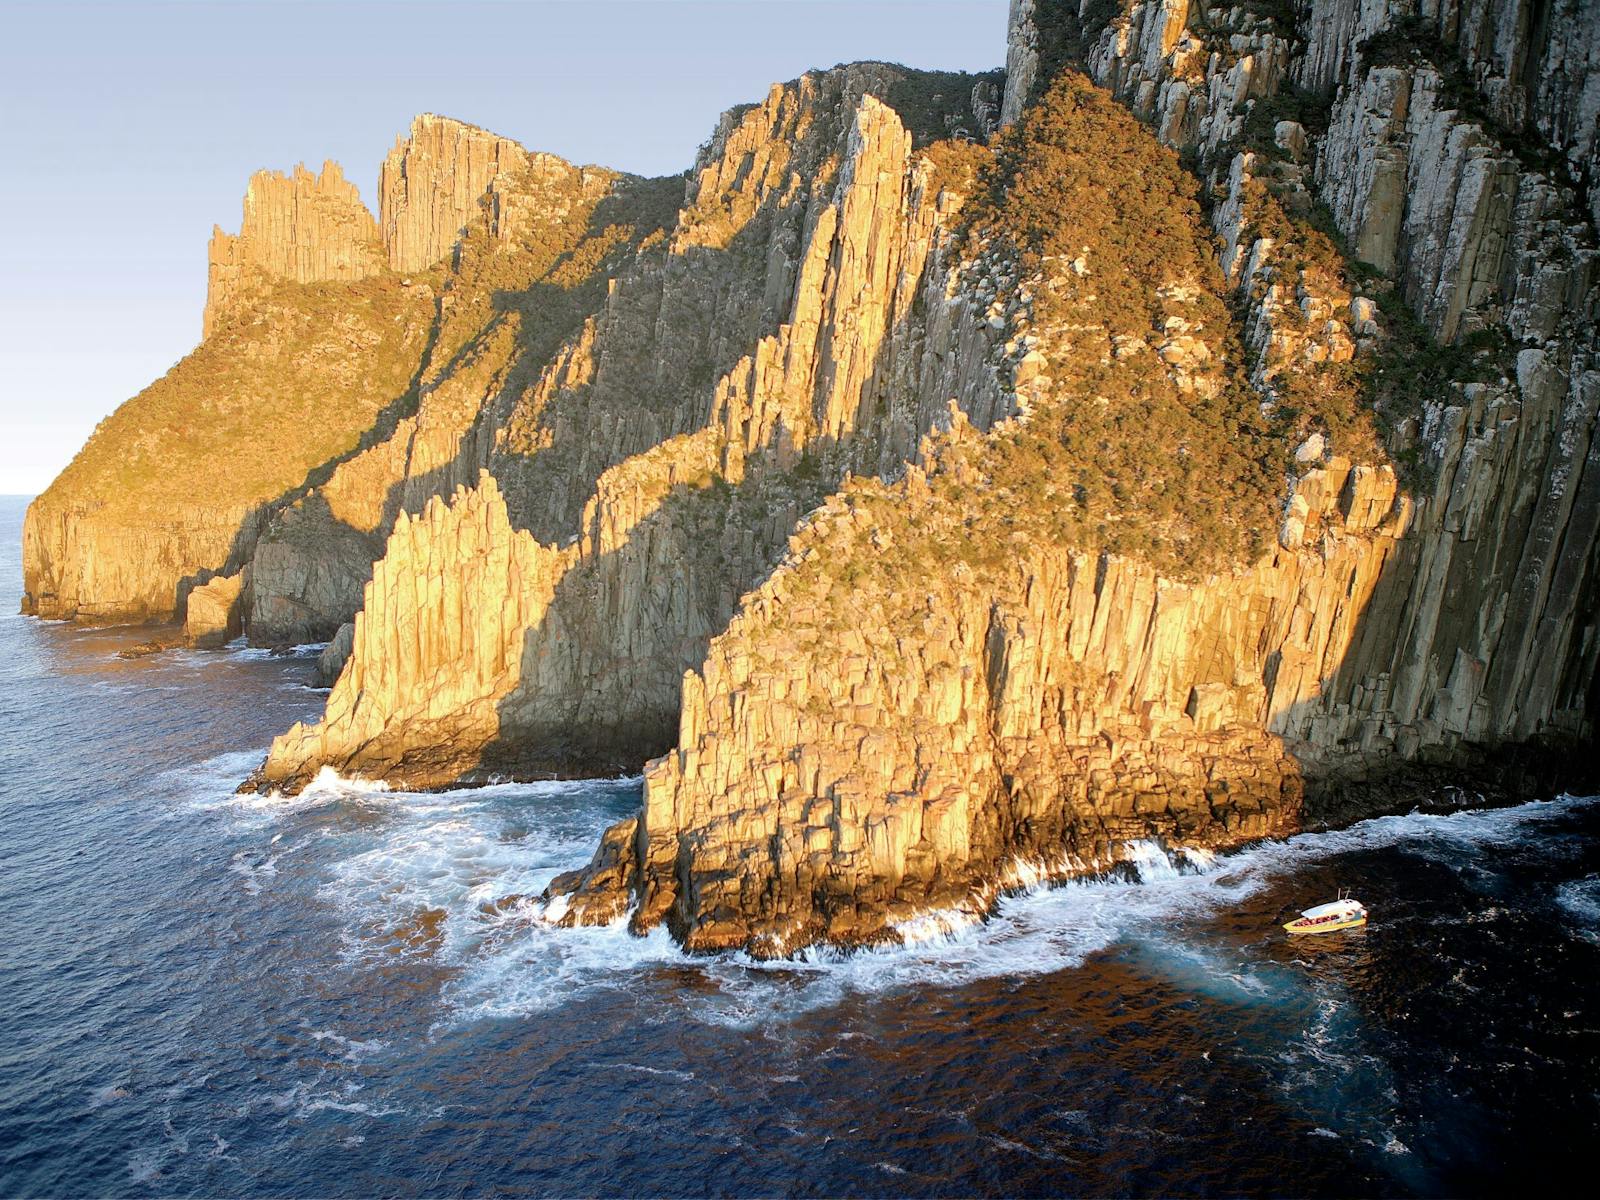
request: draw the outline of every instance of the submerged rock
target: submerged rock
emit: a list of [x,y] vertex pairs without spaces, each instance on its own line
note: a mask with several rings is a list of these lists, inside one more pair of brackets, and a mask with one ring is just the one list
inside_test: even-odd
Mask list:
[[155,656],[185,644],[183,638],[159,636],[135,644],[117,651],[118,659],[133,660]]

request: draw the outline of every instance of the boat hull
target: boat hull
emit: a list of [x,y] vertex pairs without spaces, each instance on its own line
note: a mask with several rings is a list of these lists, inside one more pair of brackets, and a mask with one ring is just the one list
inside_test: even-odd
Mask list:
[[1287,932],[1293,935],[1316,934],[1336,932],[1367,925],[1367,915],[1363,914],[1357,917],[1328,922],[1313,922],[1302,918],[1286,923],[1283,927]]

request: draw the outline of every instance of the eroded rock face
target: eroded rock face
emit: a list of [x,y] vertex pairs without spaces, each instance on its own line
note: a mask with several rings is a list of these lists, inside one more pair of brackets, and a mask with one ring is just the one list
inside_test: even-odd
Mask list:
[[[959,199],[930,185],[931,172],[897,113],[872,93],[889,91],[901,73],[871,65],[804,77],[724,127],[703,154],[672,236],[615,279],[602,307],[500,414],[483,462],[496,479],[501,534],[527,530],[541,548],[537,598],[466,632],[506,671],[469,676],[450,696],[463,710],[448,759],[438,756],[438,674],[448,672],[454,651],[411,630],[411,610],[388,593],[367,595],[353,662],[416,660],[401,686],[356,688],[348,714],[334,702],[321,726],[280,739],[257,783],[295,787],[325,766],[419,783],[445,783],[476,751],[479,770],[624,769],[665,748],[675,735],[682,671],[701,663],[710,637],[725,626],[743,592],[770,571],[795,523],[849,470],[897,469],[956,395],[984,426],[1006,413],[996,364],[1007,354],[978,307],[956,294],[941,256],[942,228]],[[447,581],[475,569],[451,560],[449,532],[429,539],[429,570]],[[409,529],[455,518],[432,506]]]
[[208,250],[208,289],[202,334],[209,337],[219,322],[238,312],[274,281],[287,280],[302,283],[362,280],[380,272],[384,266],[377,226],[354,185],[345,180],[338,164],[328,161],[317,175],[298,165],[289,177],[275,171],[262,171],[253,176],[246,191],[239,234],[230,235],[215,227]]
[[526,167],[530,155],[519,144],[473,125],[429,113],[415,118],[408,137],[399,139],[381,167],[379,188],[383,238],[392,268],[401,272],[422,272],[450,253],[478,211],[479,202],[499,174]]
[[335,634],[328,642],[318,656],[316,674],[319,686],[331,688],[339,677],[353,649],[354,635],[354,622],[347,622],[339,627]]
[[[1362,79],[1393,60],[1425,61],[1431,59],[1466,87],[1456,90],[1506,141],[1540,142],[1567,165],[1579,182],[1593,183],[1600,126],[1600,91],[1594,83],[1600,37],[1600,10],[1583,3],[1531,5],[1518,0],[1490,0],[1486,2],[1394,0],[1358,4],[1343,0],[1310,0],[1299,26],[1308,43],[1294,71],[1300,85],[1325,96],[1361,87]],[[1592,186],[1588,218],[1600,220]]]
[[[397,237],[436,236],[444,261],[410,279],[390,273],[379,228],[334,163],[318,174],[261,172],[250,181],[240,233],[213,237],[206,342],[166,378],[118,411],[34,510],[27,535],[28,611],[86,621],[164,620],[180,614],[183,595],[197,581],[249,567],[253,583],[243,594],[242,627],[258,646],[325,640],[353,617],[396,515],[473,482],[488,457],[495,424],[558,344],[604,301],[607,275],[662,223],[661,184],[565,163],[457,123],[429,117],[396,151],[390,166],[417,187],[438,174],[455,215],[429,226],[399,188],[382,227]],[[488,174],[479,149],[493,148]]]
[[[704,670],[686,675],[678,747],[648,767],[643,813],[608,832],[591,866],[552,885],[564,921],[610,921],[632,908],[636,931],[665,922],[689,948],[781,953],[820,939],[849,943],[898,938],[897,925],[931,907],[983,908],[1009,877],[1102,868],[1122,839],[1155,835],[1203,846],[1297,826],[1350,777],[1373,779],[1417,761],[1465,762],[1475,746],[1594,734],[1596,467],[1592,224],[1574,192],[1504,151],[1501,129],[1440,103],[1452,63],[1387,64],[1349,32],[1361,21],[1380,31],[1409,7],[1315,3],[1301,35],[1249,10],[1193,12],[1183,1],[1131,5],[1102,28],[1085,26],[1079,6],[1016,2],[1005,116],[1015,120],[1060,40],[1168,143],[1192,152],[1223,198],[1214,211],[1228,277],[1244,299],[1252,382],[1277,401],[1290,375],[1351,360],[1384,336],[1372,301],[1297,272],[1252,212],[1253,156],[1237,153],[1253,108],[1297,77],[1321,88],[1342,80],[1324,136],[1272,124],[1273,192],[1292,205],[1316,179],[1360,253],[1395,274],[1414,312],[1446,341],[1502,322],[1521,350],[1506,371],[1425,408],[1408,434],[1432,481],[1407,498],[1389,467],[1332,455],[1321,436],[1302,444],[1276,548],[1249,568],[1182,586],[1126,559],[1053,552],[1029,538],[1009,570],[974,570],[966,559],[913,580],[886,580],[872,565],[907,529],[884,514],[917,506],[928,485],[914,472],[886,503],[860,490],[829,503],[710,649]],[[1519,73],[1546,54],[1577,64],[1571,13],[1530,32],[1517,5],[1486,9],[1456,44],[1506,125],[1543,131],[1574,162],[1585,153],[1566,116],[1588,86],[1567,77],[1542,87]],[[1180,370],[1206,358],[1177,343],[1162,359]],[[1456,32],[1461,12],[1443,4],[1428,19]],[[1062,358],[1045,335],[1043,370]]]
[[185,605],[184,636],[189,645],[204,649],[218,648],[237,637],[242,629],[241,596],[245,581],[244,572],[229,576],[218,576],[190,591]]
[[[1237,289],[1249,311],[1250,376],[1268,396],[1283,379],[1352,358],[1356,345],[1339,318],[1307,325],[1304,306],[1348,313],[1352,299],[1246,235],[1254,215],[1243,161],[1222,214],[1229,271],[1184,256],[1175,241],[1142,303],[1164,312],[1164,339],[1151,346],[1099,325],[1102,304],[1123,304],[1128,288],[1105,274],[1121,270],[1101,239],[1068,262],[1048,260],[1015,294],[1079,296],[1044,324],[1028,304],[1005,322],[1026,354],[1013,367],[1015,417],[985,436],[957,417],[926,472],[913,466],[895,487],[846,490],[810,518],[774,576],[747,597],[727,632],[713,640],[704,670],[686,674],[678,747],[649,767],[643,815],[608,834],[591,870],[560,882],[564,921],[610,920],[629,906],[618,887],[637,894],[636,930],[665,921],[689,948],[781,953],[820,939],[853,944],[895,938],[897,925],[935,907],[982,908],[1016,871],[1068,871],[1108,865],[1124,841],[1153,835],[1210,847],[1298,827],[1309,755],[1296,723],[1346,653],[1362,612],[1412,517],[1393,470],[1305,449],[1275,550],[1248,569],[1190,584],[1163,578],[1152,565],[1123,555],[1082,553],[1049,531],[1048,507],[1001,490],[981,451],[1000,436],[1021,444],[1056,411],[1117,394],[1120,374],[1150,395],[1149,363],[1197,402],[1219,398],[1246,364],[1233,362],[1213,287]],[[967,286],[1015,277],[1013,269],[980,253]],[[1100,362],[1086,377],[1075,364]]]
[[[214,285],[233,307],[207,342],[263,369],[309,363],[352,395],[351,426],[270,495],[102,512],[112,475],[76,478],[28,514],[28,609],[56,616],[168,615],[182,584],[248,571],[243,622],[256,641],[333,640],[321,669],[336,679],[323,720],[279,737],[253,785],[295,789],[324,766],[423,787],[490,775],[647,768],[643,811],[607,832],[590,866],[551,885],[561,920],[664,923],[690,948],[783,953],[815,941],[877,942],[929,907],[981,909],[1012,881],[1103,868],[1136,836],[1214,847],[1320,820],[1341,788],[1497,746],[1593,736],[1600,469],[1593,228],[1592,18],[1572,8],[1317,0],[1289,9],[1153,0],[1123,6],[1015,0],[1006,86],[865,64],[808,75],[725,117],[684,181],[644,182],[563,163],[457,121],[421,117],[384,166],[378,274],[309,282],[284,272],[342,270],[361,226],[329,171],[262,191],[328,219],[250,219]],[[1208,191],[1209,230],[1189,199],[1177,221],[1107,227],[1099,194],[1029,218],[1050,252],[961,224],[984,151],[959,142],[1026,113],[1063,62],[1076,62],[1189,163]],[[1391,408],[1382,441],[1361,409],[1413,317],[1446,345],[1485,346],[1468,377]],[[300,287],[391,369],[382,405],[352,384],[363,362],[293,345],[281,291]],[[1082,441],[1124,453],[1139,427],[1168,459],[1114,480],[1091,505]],[[1260,451],[1273,491],[1235,479],[1244,519],[1212,485],[1238,444]],[[1303,230],[1319,199],[1376,278],[1363,277]],[[1250,556],[1182,561],[1216,529],[1263,534]],[[362,322],[376,298],[402,307],[398,350]],[[271,288],[247,296],[227,272],[247,258]],[[1055,244],[1056,232],[1094,226],[1108,244]],[[1200,521],[1174,490],[1179,480],[1220,513]],[[1218,451],[1195,415],[1235,432]],[[198,627],[217,625],[208,594],[192,608]],[[1216,450],[1213,478],[1194,474],[1194,457]],[[1069,472],[1046,453],[1073,442]]]
[[[483,763],[482,749],[499,733],[498,703],[516,682],[520,668],[520,638],[502,633],[535,625],[548,608],[566,556],[538,545],[528,534],[511,529],[502,495],[487,475],[476,490],[458,492],[449,505],[437,496],[417,521],[402,513],[367,590],[365,607],[354,623],[351,652],[331,695],[321,724],[295,726],[274,742],[264,776],[291,786],[304,783],[348,744],[361,747],[360,768],[379,779],[403,770],[420,784],[446,782]],[[404,711],[405,722],[390,721],[390,714]]]

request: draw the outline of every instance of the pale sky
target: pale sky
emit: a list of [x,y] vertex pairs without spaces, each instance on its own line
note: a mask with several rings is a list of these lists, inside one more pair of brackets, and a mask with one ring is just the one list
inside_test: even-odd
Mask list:
[[659,176],[685,169],[724,108],[762,98],[770,83],[841,62],[876,58],[924,68],[980,71],[1003,65],[1007,0],[581,0],[441,2],[437,0],[219,0],[157,3],[0,0],[0,471],[0,494],[35,494],[66,464],[99,420],[185,355],[199,340],[207,242],[214,223],[237,230],[245,182],[254,170],[336,159],[373,206],[379,162],[414,114],[430,110],[472,122],[570,160]]

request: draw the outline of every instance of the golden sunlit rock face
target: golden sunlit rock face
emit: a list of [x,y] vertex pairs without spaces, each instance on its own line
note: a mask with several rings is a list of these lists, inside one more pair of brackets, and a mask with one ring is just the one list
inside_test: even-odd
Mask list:
[[215,227],[208,251],[208,289],[203,328],[207,337],[277,279],[305,283],[362,280],[383,271],[383,251],[376,224],[354,185],[346,181],[338,164],[329,161],[317,175],[298,165],[289,177],[275,171],[259,171],[248,183],[239,234],[232,236]]
[[[1317,217],[1313,150],[1376,172],[1410,131],[1398,89],[1379,143],[1340,105],[1291,90],[1292,43],[1266,19],[1235,9],[1236,30],[1186,26],[1184,5],[1135,5],[1099,30],[1069,18],[1040,28],[1029,3],[1013,5],[1013,60],[1079,60],[1208,182],[1222,288],[1197,263],[1179,223],[1181,188],[1160,222],[1144,211],[1162,167],[1126,163],[1137,136],[1063,114],[1086,98],[1079,83],[1009,80],[1005,111],[1016,119],[994,193],[964,210],[998,219],[977,227],[976,289],[994,297],[1022,354],[1012,371],[1018,417],[981,435],[960,423],[898,482],[847,486],[816,515],[685,683],[679,745],[647,768],[644,811],[608,832],[590,867],[552,885],[565,921],[665,922],[688,947],[781,954],[819,939],[848,944],[891,939],[928,909],[983,910],[1009,881],[1102,868],[1131,837],[1213,847],[1335,816],[1365,788],[1367,811],[1393,799],[1381,783],[1431,763],[1469,763],[1474,745],[1592,736],[1594,538],[1600,482],[1586,467],[1594,430],[1593,321],[1579,283],[1592,259],[1586,214],[1471,121],[1434,111],[1404,151],[1458,173],[1462,143],[1491,158],[1492,190],[1460,175],[1454,227],[1433,190],[1397,197],[1380,185],[1336,215],[1346,237],[1403,241],[1377,231],[1416,203],[1436,216],[1410,233],[1424,262],[1389,262],[1394,281],[1347,264]],[[1251,465],[1228,462],[1243,440],[1281,471],[1268,548],[1225,560],[1260,516]],[[1200,415],[1229,429],[1227,456],[1183,427]],[[1241,377],[1261,397],[1260,421],[1224,402]],[[1517,233],[1515,196],[1554,219]],[[1350,60],[1352,79],[1383,80],[1398,67]],[[1233,301],[1234,327],[1205,304],[1207,291]],[[1311,131],[1289,116],[1321,105],[1327,124]],[[1102,197],[1063,193],[1098,170]],[[1539,629],[1553,635],[1549,656],[1529,654]],[[1171,488],[1183,468],[1216,474]]]
[[[946,230],[962,196],[929,186],[934,165],[887,101],[902,73],[868,65],[801,78],[723,127],[693,172],[673,227],[619,271],[593,315],[533,373],[509,343],[501,371],[524,374],[496,411],[477,415],[484,479],[451,479],[457,490],[396,529],[363,602],[351,661],[322,722],[279,739],[257,783],[299,787],[325,765],[430,786],[475,773],[635,769],[676,737],[683,672],[698,666],[746,592],[770,572],[798,522],[850,473],[901,470],[924,432],[949,416],[948,396],[965,395],[986,424],[1006,414],[1000,334],[949,289]],[[983,81],[955,79],[952,104],[968,100]],[[431,580],[425,599],[407,580]],[[493,329],[477,342],[493,356]]]
[[[335,167],[253,179],[240,234],[213,238],[206,342],[170,375],[113,416],[28,516],[28,611],[84,619],[184,618],[193,643],[327,641],[328,710],[280,736],[249,786],[297,790],[325,767],[414,786],[555,773],[645,772],[643,809],[606,833],[590,865],[552,883],[549,913],[569,923],[665,924],[687,947],[785,954],[811,943],[891,942],[930,909],[984,910],[1006,886],[1108,867],[1132,838],[1211,849],[1394,803],[1404,781],[1476,768],[1486,747],[1538,746],[1554,779],[1569,748],[1594,736],[1600,390],[1592,306],[1594,121],[1569,77],[1531,78],[1516,18],[1492,37],[1373,6],[1326,0],[1296,7],[1015,0],[1006,73],[963,77],[866,63],[809,74],[725,115],[685,176],[651,181],[567,163],[452,119],[421,116],[385,161],[375,222]],[[1547,21],[1547,55],[1586,44],[1582,15]],[[182,465],[180,499],[157,463]]]

